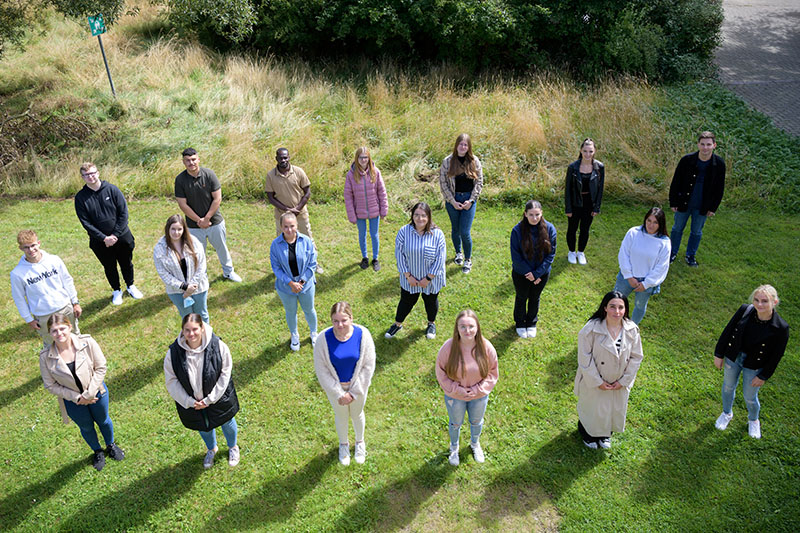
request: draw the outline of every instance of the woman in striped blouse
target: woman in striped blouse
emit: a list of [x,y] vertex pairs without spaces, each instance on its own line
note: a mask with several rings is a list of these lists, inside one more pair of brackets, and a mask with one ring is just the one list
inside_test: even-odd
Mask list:
[[445,238],[443,232],[433,224],[430,206],[424,202],[418,202],[411,210],[411,221],[397,232],[395,252],[396,262],[400,277],[401,296],[397,308],[395,322],[385,334],[386,338],[393,338],[402,327],[403,322],[418,300],[421,293],[425,305],[428,322],[426,337],[432,340],[436,335],[435,321],[438,310],[438,293],[446,284],[444,267],[446,254]]

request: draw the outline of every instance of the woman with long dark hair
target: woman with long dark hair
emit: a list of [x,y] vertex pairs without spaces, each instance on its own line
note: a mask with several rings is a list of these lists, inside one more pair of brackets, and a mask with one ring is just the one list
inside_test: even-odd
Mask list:
[[[41,375],[45,388],[51,393],[58,397],[63,421],[67,425],[70,419],[76,423],[83,438],[93,451],[92,464],[97,471],[103,470],[106,455],[118,461],[124,460],[125,454],[115,443],[114,427],[109,414],[109,395],[104,380],[106,373],[106,360],[102,351],[96,341],[89,334],[78,335],[71,333],[72,325],[66,315],[56,312],[48,320],[46,326],[54,342],[40,352],[39,362]],[[95,427],[95,423],[99,428],[106,444],[105,451],[100,445]]]
[[[593,139],[587,138],[581,143],[579,157],[576,161],[570,164],[567,170],[565,182],[565,213],[568,218],[567,243],[569,249],[568,256],[568,261],[573,264],[577,263],[583,265],[587,263],[584,251],[588,241],[590,227],[594,219],[600,212],[604,186],[604,167],[603,163],[595,159],[596,147]],[[576,235],[580,227],[580,235],[576,245]]]
[[164,229],[164,234],[154,247],[153,256],[156,270],[165,286],[167,294],[182,318],[191,313],[199,313],[205,322],[209,321],[207,306],[207,296],[209,284],[206,272],[206,258],[203,247],[199,240],[190,234],[183,216],[176,214],[167,219]]
[[498,381],[498,360],[496,351],[492,344],[482,335],[477,316],[472,310],[466,309],[459,313],[456,319],[452,338],[448,339],[439,350],[435,368],[437,379],[444,393],[445,404],[448,414],[450,443],[448,459],[451,465],[455,466],[459,465],[459,445],[460,429],[467,414],[470,426],[470,444],[475,462],[484,463],[485,457],[479,439],[481,434],[489,395]]
[[451,154],[444,159],[440,168],[439,181],[446,208],[451,222],[451,234],[455,252],[454,262],[461,267],[464,274],[468,274],[472,267],[472,246],[471,228],[476,210],[476,203],[480,195],[483,184],[482,166],[480,160],[473,154],[471,139],[467,133],[462,133],[457,138]]
[[238,427],[234,417],[239,409],[238,399],[231,375],[232,371],[232,360],[229,348],[212,330],[211,326],[203,321],[198,313],[190,313],[183,317],[181,331],[177,339],[168,348],[164,362],[166,388],[174,401],[181,421],[186,428],[198,431],[206,446],[207,450],[203,463],[205,469],[211,468],[218,450],[215,429],[221,426],[228,448],[228,460],[230,467],[239,464],[240,455],[237,443]]
[[534,338],[537,334],[538,313],[540,296],[547,282],[556,250],[556,229],[552,224],[543,218],[542,206],[538,201],[530,200],[526,204],[522,219],[512,230],[510,240],[510,248],[512,263],[512,278],[516,293],[514,308],[514,321],[517,334],[522,338]]
[[756,288],[750,296],[750,304],[742,304],[728,323],[721,335],[716,346],[714,363],[716,368],[724,371],[722,390],[723,411],[716,420],[715,427],[720,430],[725,430],[733,417],[732,408],[740,373],[742,377],[742,391],[748,413],[748,434],[754,438],[761,438],[761,428],[759,419],[760,405],[758,394],[761,388],[773,374],[785,351],[789,336],[789,326],[775,309],[779,302],[777,291],[773,286],[765,284]]
[[446,283],[444,266],[446,255],[445,239],[441,230],[432,222],[430,206],[424,202],[419,202],[411,208],[411,218],[408,224],[401,227],[397,234],[395,245],[395,257],[400,279],[401,296],[397,308],[395,320],[385,334],[386,339],[394,337],[402,327],[404,320],[411,311],[421,295],[424,301],[428,322],[426,337],[432,340],[436,335],[435,321],[438,311],[438,294]]
[[671,244],[666,229],[666,215],[660,207],[653,207],[646,213],[642,225],[630,228],[623,239],[618,255],[619,269],[614,289],[627,297],[633,291],[635,295],[635,300],[632,319],[638,325],[644,317],[649,297],[660,292],[660,286],[668,274]]
[[638,327],[629,317],[627,297],[617,291],[611,291],[604,296],[599,307],[578,334],[578,366],[574,383],[574,392],[578,397],[578,428],[585,445],[590,448],[610,448],[612,432],[624,432],[629,395],[643,357],[642,345]]

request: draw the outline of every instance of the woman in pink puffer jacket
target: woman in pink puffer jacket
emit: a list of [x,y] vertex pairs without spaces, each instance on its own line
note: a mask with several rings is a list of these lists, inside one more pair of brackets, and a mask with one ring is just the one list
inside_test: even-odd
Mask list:
[[357,225],[359,234],[359,243],[362,256],[360,267],[365,270],[370,264],[367,258],[366,237],[367,222],[369,222],[369,229],[372,246],[373,258],[371,263],[374,271],[380,271],[380,264],[378,260],[379,244],[378,231],[380,219],[386,216],[388,211],[388,198],[380,171],[374,164],[370,156],[368,148],[364,146],[357,148],[354,161],[346,176],[344,191],[344,198],[348,220]]

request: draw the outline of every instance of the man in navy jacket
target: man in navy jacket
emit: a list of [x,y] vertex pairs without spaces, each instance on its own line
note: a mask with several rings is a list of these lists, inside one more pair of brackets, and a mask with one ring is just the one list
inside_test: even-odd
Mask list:
[[697,267],[698,263],[695,256],[702,236],[702,230],[707,218],[714,216],[723,198],[726,167],[724,160],[713,152],[716,147],[715,136],[711,131],[703,131],[698,138],[698,151],[682,157],[675,171],[669,194],[670,207],[674,214],[674,222],[671,232],[671,263],[677,257],[684,229],[690,216],[692,220],[686,252],[686,261],[689,266]]
[[128,226],[128,212],[126,200],[118,187],[100,179],[96,166],[91,162],[81,164],[80,172],[85,184],[75,197],[75,208],[78,218],[90,237],[89,246],[103,266],[106,277],[112,289],[112,303],[119,306],[122,302],[122,294],[117,264],[120,268],[130,296],[135,299],[142,298],[142,294],[134,284],[134,270],[132,262],[132,255],[135,244],[134,238]]

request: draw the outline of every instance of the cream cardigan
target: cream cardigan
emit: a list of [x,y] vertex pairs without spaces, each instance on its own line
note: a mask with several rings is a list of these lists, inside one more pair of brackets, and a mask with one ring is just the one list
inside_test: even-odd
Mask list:
[[340,399],[347,392],[354,396],[366,396],[368,391],[375,368],[376,357],[374,343],[370,333],[365,327],[353,323],[353,328],[360,328],[362,332],[360,355],[355,367],[349,390],[345,391],[341,385],[339,378],[331,362],[325,335],[329,328],[319,334],[314,350],[314,366],[319,383],[325,392]]

